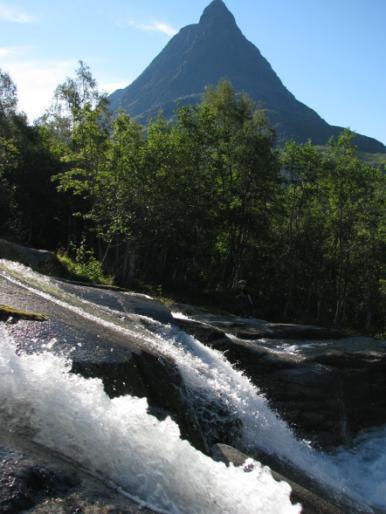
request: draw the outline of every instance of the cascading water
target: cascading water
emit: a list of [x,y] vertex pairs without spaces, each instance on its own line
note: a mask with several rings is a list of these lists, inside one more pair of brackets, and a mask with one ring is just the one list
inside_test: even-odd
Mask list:
[[334,491],[346,494],[360,503],[386,508],[386,428],[364,433],[355,441],[353,446],[347,449],[341,447],[335,454],[329,455],[315,451],[306,441],[299,441],[288,426],[270,407],[264,396],[260,394],[247,377],[233,367],[223,354],[202,344],[193,337],[174,327],[166,326],[153,321],[153,325],[158,325],[158,337],[162,347],[168,344],[169,352],[177,363],[186,383],[194,394],[202,394],[207,402],[218,400],[224,402],[229,412],[242,421],[242,439],[238,445],[247,452],[260,448],[291,463]]
[[[298,512],[298,508],[290,505],[288,488],[273,481],[269,474],[258,467],[250,476],[240,470],[215,463],[195,450],[179,437],[178,427],[170,420],[160,422],[146,413],[146,401],[130,397],[108,400],[100,382],[69,375],[69,365],[63,359],[50,355],[16,356],[6,334],[2,331],[1,366],[1,415],[12,428],[28,425],[34,430],[36,439],[70,457],[81,458],[83,465],[96,473],[103,472],[105,478],[113,481],[130,493],[167,512]],[[8,279],[65,308],[109,328],[131,336],[135,334],[160,353],[173,358],[177,364],[194,402],[199,406],[218,401],[225,404],[230,414],[242,422],[241,447],[245,449],[262,448],[289,461],[319,481],[366,503],[386,508],[384,465],[386,434],[365,438],[355,451],[342,449],[333,457],[316,452],[305,443],[296,439],[287,425],[270,408],[266,400],[249,381],[247,377],[236,371],[221,353],[206,347],[174,326],[166,325],[147,319],[148,330],[136,331],[135,323],[127,327],[121,322],[120,313],[62,291],[58,284],[23,267],[2,261],[1,265]],[[141,477],[135,480],[139,469]],[[58,396],[64,400],[58,404]]]
[[365,499],[375,505],[386,508],[386,427],[376,429],[368,430],[358,436],[350,448],[342,448],[337,451],[334,456],[334,462],[338,467],[342,475],[346,476],[346,481]]
[[274,481],[268,470],[256,465],[252,473],[245,473],[240,469],[212,461],[180,438],[178,426],[169,419],[161,422],[148,414],[146,400],[127,396],[111,400],[104,392],[102,382],[69,374],[69,362],[63,358],[49,354],[16,356],[14,346],[2,327],[0,333],[0,416],[3,429],[21,433],[27,432],[34,441],[58,452],[80,464],[92,473],[113,483],[131,496],[155,509],[170,513],[242,513],[249,512],[279,514],[299,513],[301,508],[291,505],[289,498],[290,487],[285,484]]

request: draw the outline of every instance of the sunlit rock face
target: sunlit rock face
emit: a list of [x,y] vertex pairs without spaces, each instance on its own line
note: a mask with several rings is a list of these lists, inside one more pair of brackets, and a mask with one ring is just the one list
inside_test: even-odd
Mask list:
[[[167,117],[171,118],[177,105],[195,104],[199,102],[207,85],[217,85],[220,80],[225,79],[229,80],[237,91],[245,92],[264,109],[277,132],[279,141],[290,139],[302,142],[312,139],[315,144],[325,144],[331,136],[336,136],[342,129],[328,124],[313,110],[296,99],[292,93],[288,91],[269,63],[255,46],[246,39],[237,25],[234,17],[222,0],[214,0],[204,11],[198,24],[193,24],[182,28],[145,70],[129,87],[115,91],[109,98],[113,112],[122,109],[143,123],[162,110]],[[384,145],[374,139],[364,136],[358,136],[355,141],[360,150],[371,152],[386,152]]]

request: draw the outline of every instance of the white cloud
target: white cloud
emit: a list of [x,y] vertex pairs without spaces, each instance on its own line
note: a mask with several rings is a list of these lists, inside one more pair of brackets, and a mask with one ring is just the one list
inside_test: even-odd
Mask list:
[[12,55],[12,50],[13,49],[9,48],[0,47],[0,58],[3,59],[4,59]]
[[18,106],[20,110],[25,112],[31,121],[42,115],[46,109],[50,106],[56,87],[68,76],[72,74],[77,65],[77,60],[49,60],[29,58],[27,48],[23,52],[21,48],[6,48],[0,48],[0,57],[2,57],[1,69],[9,74],[17,86],[18,94]]
[[24,46],[12,46],[10,47],[0,47],[0,58],[6,60],[12,58],[16,58],[16,57],[24,54],[29,51],[29,48]]
[[121,81],[108,83],[102,83],[100,87],[101,90],[104,91],[109,94],[119,89],[122,89],[126,87],[132,81],[130,80],[126,80],[125,82]]
[[0,1],[0,21],[15,23],[32,23],[36,21],[36,18],[22,9],[17,7],[8,5]]
[[154,23],[142,26],[143,30],[150,31],[157,31],[165,34],[170,37],[174,36],[177,32],[177,30],[169,24],[161,22],[154,22]]
[[127,20],[123,21],[119,21],[116,23],[120,26],[129,26],[141,30],[148,32],[159,32],[164,34],[170,37],[174,36],[177,32],[175,28],[165,22],[155,21],[151,23],[143,24],[145,23],[139,23],[133,20]]
[[[42,115],[51,104],[56,87],[68,77],[74,75],[74,71],[78,66],[78,61],[74,59],[50,60],[37,58],[33,56],[34,48],[26,46],[13,46],[9,47],[0,47],[0,69],[8,73],[17,86],[18,100],[18,106],[19,110],[25,112],[31,122]],[[106,81],[100,80],[100,90],[109,94],[117,90],[125,87],[131,82],[130,78],[118,81],[107,82],[108,77]]]

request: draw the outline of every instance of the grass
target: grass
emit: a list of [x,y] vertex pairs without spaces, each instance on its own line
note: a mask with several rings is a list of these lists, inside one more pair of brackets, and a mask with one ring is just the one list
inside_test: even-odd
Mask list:
[[91,254],[84,255],[81,259],[79,256],[74,259],[69,256],[67,252],[58,252],[57,257],[59,261],[66,270],[69,276],[77,280],[107,286],[114,286],[114,277],[105,275],[102,268],[102,264]]

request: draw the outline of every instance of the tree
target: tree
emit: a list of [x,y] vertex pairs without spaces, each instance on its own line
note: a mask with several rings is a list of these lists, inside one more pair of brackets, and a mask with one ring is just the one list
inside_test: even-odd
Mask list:
[[0,69],[0,123],[5,118],[16,112],[17,102],[17,90],[16,86],[8,74]]
[[323,243],[326,230],[323,213],[325,200],[321,186],[321,181],[325,173],[323,156],[320,151],[309,142],[302,145],[292,142],[288,142],[283,150],[281,158],[285,183],[285,189],[283,199],[283,204],[285,215],[281,234],[277,236],[282,242],[281,264],[284,274],[282,281],[285,301],[283,311],[283,315],[285,319],[294,314],[298,310],[306,311],[308,307],[302,302],[310,303],[316,293],[317,299],[316,317],[320,318],[323,299],[325,295],[325,263],[323,259]]
[[282,155],[283,174],[286,180],[283,198],[286,213],[278,239],[282,241],[281,265],[282,281],[286,286],[286,301],[283,313],[285,317],[299,317],[352,325],[357,323],[361,326],[376,327],[382,317],[382,282],[384,274],[385,228],[385,206],[381,199],[385,189],[385,175],[378,169],[372,167],[360,160],[352,143],[352,136],[347,130],[335,141],[331,141],[326,149],[317,149],[309,143],[305,145],[287,144]]
[[218,220],[222,226],[217,238],[217,253],[222,274],[221,281],[224,285],[232,286],[247,273],[253,276],[252,263],[263,250],[264,246],[268,241],[271,228],[272,212],[280,181],[277,154],[274,148],[275,136],[262,111],[257,109],[254,103],[244,94],[237,94],[228,82],[224,81],[215,89],[209,88],[199,109],[214,121],[215,146],[211,155],[210,172],[216,184],[216,198],[218,202]]
[[38,121],[38,125],[44,127],[52,133],[51,141],[57,153],[65,152],[72,142],[72,132],[83,120],[83,116],[87,111],[87,109],[92,111],[97,109],[106,115],[108,111],[107,104],[107,97],[99,92],[96,81],[92,75],[89,66],[82,61],[79,61],[79,66],[75,71],[75,77],[67,77],[63,83],[57,86],[52,104],[48,110]]
[[95,182],[95,176],[101,167],[104,158],[105,144],[108,139],[111,121],[105,96],[99,93],[96,82],[86,64],[80,61],[74,77],[69,77],[57,87],[53,104],[49,110],[38,122],[38,126],[41,137],[50,153],[57,163],[56,172],[53,176],[55,188],[60,193],[57,198],[62,208],[63,223],[67,237],[67,244],[72,241],[79,241],[83,239],[84,232],[88,232],[90,223],[87,218],[92,202],[92,189],[89,184]]
[[14,124],[16,115],[17,97],[16,86],[8,74],[4,72],[0,68],[0,229],[3,236],[8,236],[14,233],[18,230],[18,216],[17,203],[15,197],[15,188],[10,180],[12,174],[17,168],[20,155],[14,135]]
[[105,96],[98,92],[97,83],[92,74],[89,66],[80,59],[79,66],[75,72],[75,77],[69,77],[61,84],[56,88],[55,95],[55,108],[60,116],[69,118],[73,124],[81,119],[82,111],[87,104],[91,110],[101,106],[99,105],[105,101]]
[[17,204],[15,198],[15,188],[12,186],[7,178],[7,174],[16,166],[17,160],[17,150],[12,141],[0,136],[0,233],[6,237],[18,231],[18,215]]
[[[380,201],[379,192],[384,191],[385,177],[380,171],[370,167],[359,159],[351,142],[353,136],[346,130],[337,141],[330,143],[327,154],[327,172],[324,186],[328,196],[328,212],[327,219],[330,237],[327,242],[327,251],[332,263],[333,279],[335,287],[334,295],[335,299],[334,322],[339,323],[347,319],[349,309],[360,298],[361,304],[366,296],[367,311],[379,287],[380,279],[380,250],[385,244],[385,240],[382,241],[382,227],[385,215],[384,202]],[[371,268],[370,277],[367,267],[369,263]],[[359,314],[357,306],[353,308]],[[364,251],[363,246],[364,241],[366,246]]]
[[21,240],[27,244],[38,246],[52,247],[57,245],[59,235],[62,231],[59,223],[60,211],[56,189],[52,183],[51,177],[57,170],[58,162],[46,147],[39,128],[29,125],[25,115],[17,112],[17,101],[16,88],[9,75],[0,71],[0,166],[2,226],[3,233],[9,237]]

